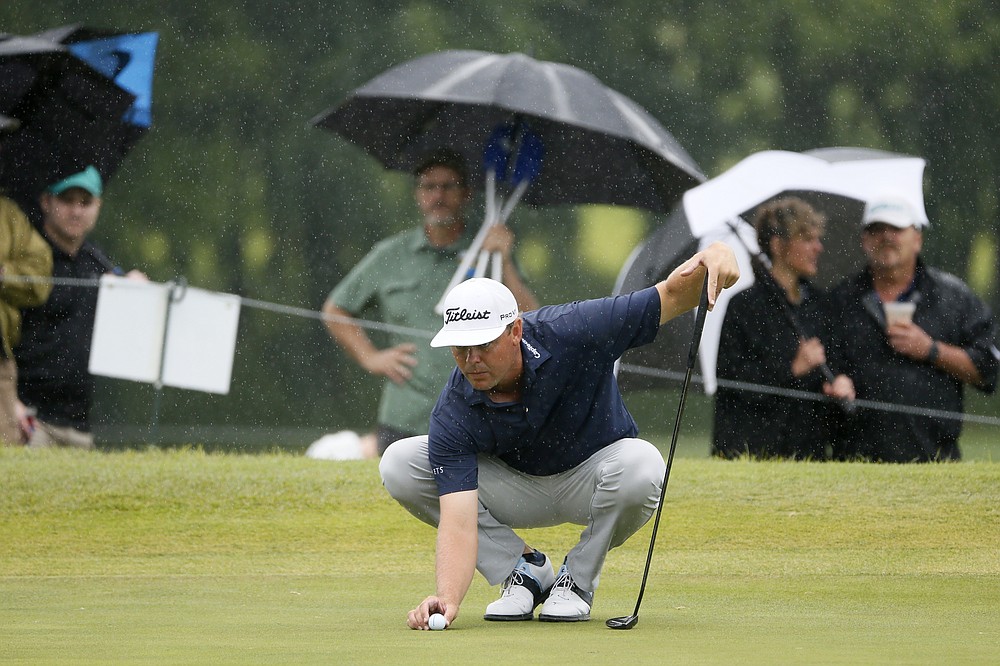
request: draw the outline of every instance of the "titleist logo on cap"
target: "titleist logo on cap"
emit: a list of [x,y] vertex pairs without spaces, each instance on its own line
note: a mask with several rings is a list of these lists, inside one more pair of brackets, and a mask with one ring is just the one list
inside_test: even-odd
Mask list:
[[451,323],[457,321],[467,321],[489,319],[491,314],[489,310],[478,311],[474,310],[471,311],[464,308],[450,308],[445,311],[445,324]]
[[443,313],[444,324],[431,341],[431,347],[460,346],[476,346],[488,343],[501,335],[506,327],[516,320],[518,310],[516,300],[510,290],[500,282],[485,278],[471,278],[451,289],[444,302]]

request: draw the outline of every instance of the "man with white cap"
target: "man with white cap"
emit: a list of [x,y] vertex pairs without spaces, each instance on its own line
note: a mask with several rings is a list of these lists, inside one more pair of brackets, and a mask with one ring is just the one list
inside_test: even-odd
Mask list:
[[[830,364],[853,379],[858,399],[895,403],[921,408],[961,412],[963,407],[963,387],[966,383],[991,394],[997,385],[999,355],[994,344],[996,331],[993,317],[988,308],[958,277],[925,265],[919,256],[927,223],[905,198],[889,193],[868,202],[862,220],[861,245],[869,263],[861,273],[844,281],[832,293],[835,341]],[[863,409],[848,420],[834,453],[837,458],[894,462],[907,462],[960,459],[958,440],[962,422],[914,414]]]
[[[662,323],[697,306],[707,270],[710,309],[720,291],[736,282],[739,272],[732,249],[718,242],[693,256],[660,284],[631,294],[546,307],[520,316],[513,294],[500,283],[483,278],[469,280],[452,289],[445,300],[444,323],[431,346],[449,346],[457,366],[431,414],[429,434],[397,441],[386,450],[379,469],[388,492],[418,519],[437,527],[437,590],[409,613],[407,623],[413,629],[427,629],[429,615],[440,612],[449,624],[455,619],[477,568],[492,585],[503,583],[500,599],[488,605],[484,619],[502,621],[532,620],[535,607],[544,600],[540,621],[588,621],[592,600],[608,550],[620,545],[645,524],[656,508],[664,471],[663,457],[653,444],[638,438],[638,428],[625,406],[613,373],[613,364],[627,349],[652,342]],[[578,544],[570,550],[556,576],[548,557],[527,545],[514,529],[552,526],[567,523],[585,526]]]

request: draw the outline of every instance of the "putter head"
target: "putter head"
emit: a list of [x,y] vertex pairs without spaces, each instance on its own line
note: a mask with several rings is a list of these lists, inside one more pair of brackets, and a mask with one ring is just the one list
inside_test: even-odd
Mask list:
[[638,623],[638,615],[629,615],[631,616],[612,618],[606,621],[606,626],[611,629],[626,630],[633,628]]

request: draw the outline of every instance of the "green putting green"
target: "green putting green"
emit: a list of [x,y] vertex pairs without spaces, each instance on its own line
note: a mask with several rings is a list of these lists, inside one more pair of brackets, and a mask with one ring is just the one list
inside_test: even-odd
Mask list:
[[[382,491],[374,461],[327,463],[285,453],[253,455],[209,454],[197,449],[102,452],[0,450],[0,662],[7,663],[495,664],[529,660],[538,664],[994,663],[1000,660],[1000,463],[981,461],[941,465],[885,465],[723,461],[687,457],[675,460],[639,624],[630,631],[609,631],[603,620],[632,612],[648,545],[650,525],[609,555],[589,624],[485,623],[481,610],[498,592],[477,576],[457,622],[445,632],[414,632],[405,627],[405,612],[433,590],[434,531],[411,518]],[[528,540],[558,561],[576,538],[578,527],[527,531]]]

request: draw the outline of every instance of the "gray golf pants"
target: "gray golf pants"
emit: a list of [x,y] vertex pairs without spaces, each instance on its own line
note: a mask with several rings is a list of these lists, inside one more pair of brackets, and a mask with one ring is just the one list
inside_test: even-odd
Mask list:
[[[646,523],[656,510],[666,465],[659,451],[646,440],[628,438],[617,441],[597,452],[577,467],[551,476],[532,476],[515,470],[492,456],[480,455],[478,460],[479,498],[477,568],[492,586],[499,584],[512,572],[524,550],[525,542],[513,531],[517,528],[537,528],[569,523],[585,526],[578,543],[566,555],[566,564],[578,586],[589,592],[596,590],[607,552],[623,543]],[[428,460],[426,435],[396,441],[387,449],[380,462],[380,475],[389,494],[421,521],[436,527],[439,519],[439,502],[437,488]]]

